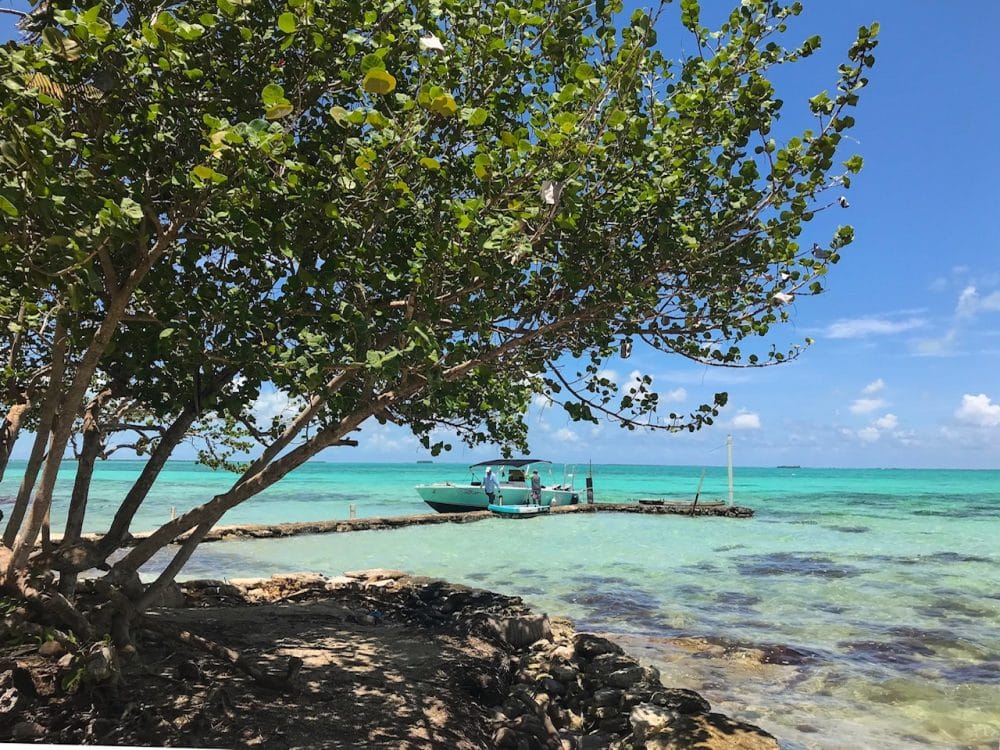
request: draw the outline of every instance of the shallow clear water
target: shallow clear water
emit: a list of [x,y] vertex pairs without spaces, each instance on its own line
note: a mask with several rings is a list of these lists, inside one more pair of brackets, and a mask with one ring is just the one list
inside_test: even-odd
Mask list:
[[[519,595],[539,609],[573,618],[579,627],[617,634],[637,656],[660,666],[666,683],[698,689],[720,710],[759,724],[778,736],[785,748],[926,747],[996,748],[1000,732],[1000,471],[737,469],[736,501],[757,511],[752,520],[599,514],[392,530],[203,545],[184,572],[189,577],[243,577],[298,569],[334,574],[358,567],[394,567]],[[455,465],[311,464],[224,518],[225,523],[347,518],[350,503],[362,517],[426,512],[411,487],[425,481],[464,479],[467,470]],[[597,500],[618,501],[641,496],[693,497],[701,470],[684,467],[595,466]],[[175,464],[165,472],[135,529],[148,528],[224,489],[231,477],[187,464]],[[108,462],[97,473],[89,529],[100,530],[140,467],[136,462]],[[706,475],[702,498],[725,495],[725,469],[713,469]],[[0,486],[0,498],[14,493],[17,465]],[[558,466],[552,481],[563,479]]]

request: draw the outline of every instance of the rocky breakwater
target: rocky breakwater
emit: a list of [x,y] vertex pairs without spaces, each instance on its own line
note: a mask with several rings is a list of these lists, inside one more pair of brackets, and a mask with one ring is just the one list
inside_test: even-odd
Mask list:
[[[708,701],[692,690],[663,686],[657,669],[640,664],[613,641],[595,634],[577,633],[569,621],[532,612],[520,599],[431,579],[412,577],[395,570],[354,571],[330,580],[317,575],[279,576],[267,580],[229,582],[250,601],[300,600],[310,596],[333,596],[362,622],[372,625],[399,623],[485,640],[497,646],[494,658],[485,666],[456,677],[469,685],[469,693],[483,707],[495,747],[516,750],[588,750],[597,748],[668,750],[697,747],[701,750],[779,750],[776,739],[761,729],[712,711]],[[197,599],[212,588],[188,585],[188,597]]]

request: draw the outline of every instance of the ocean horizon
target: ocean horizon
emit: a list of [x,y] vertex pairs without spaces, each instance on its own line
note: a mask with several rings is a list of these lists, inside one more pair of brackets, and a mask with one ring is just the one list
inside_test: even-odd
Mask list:
[[[979,469],[867,469],[735,467],[735,503],[755,509],[751,519],[589,514],[535,519],[514,524],[502,520],[268,540],[228,541],[202,545],[181,575],[188,578],[238,578],[308,570],[335,576],[348,569],[386,566],[519,596],[539,611],[571,618],[579,629],[610,634],[641,659],[660,668],[665,684],[698,690],[719,710],[759,725],[777,736],[785,750],[867,747],[896,748],[929,747],[995,749],[1000,730],[1000,547],[995,540],[1000,507],[1000,471]],[[224,517],[221,524],[268,523],[346,518],[401,515],[429,512],[412,487],[425,482],[467,480],[469,464],[443,459],[420,463],[313,461]],[[596,500],[622,503],[641,497],[693,498],[705,470],[700,499],[726,499],[726,466],[593,465]],[[132,527],[146,531],[225,490],[234,477],[185,461],[169,462]],[[100,463],[95,473],[85,530],[103,532],[143,462],[119,460]],[[53,507],[53,533],[59,533],[72,483],[73,462],[66,462]],[[12,461],[0,489],[0,508],[15,494],[24,462]],[[563,482],[568,467],[555,463],[542,482]],[[582,491],[588,463],[574,469],[575,484]],[[143,573],[153,576],[168,560],[161,555]]]

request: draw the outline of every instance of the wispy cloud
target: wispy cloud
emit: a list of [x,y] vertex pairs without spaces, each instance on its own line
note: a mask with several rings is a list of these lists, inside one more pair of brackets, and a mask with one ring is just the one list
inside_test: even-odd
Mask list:
[[863,317],[851,319],[842,319],[834,322],[828,327],[825,335],[830,338],[839,339],[864,338],[872,336],[891,335],[920,328],[926,325],[926,321],[921,318],[912,317],[900,320],[876,317]]
[[660,400],[666,403],[681,403],[687,399],[687,393],[686,389],[682,387],[677,388],[660,394]]
[[561,428],[554,433],[554,438],[562,442],[575,443],[579,441],[579,436],[574,432],[568,428]]
[[894,430],[898,425],[898,419],[895,414],[887,413],[874,422],[875,427],[881,430]]
[[758,430],[762,427],[760,418],[758,414],[753,412],[743,411],[733,417],[730,423],[731,430]]
[[885,386],[884,379],[879,378],[874,381],[866,385],[863,389],[863,393],[869,395],[877,393],[883,390]]
[[866,414],[878,410],[886,404],[885,400],[874,398],[862,398],[856,400],[850,405],[849,410],[855,414]]
[[861,429],[857,431],[856,435],[862,442],[869,443],[875,442],[880,439],[881,433],[876,427],[870,426]]

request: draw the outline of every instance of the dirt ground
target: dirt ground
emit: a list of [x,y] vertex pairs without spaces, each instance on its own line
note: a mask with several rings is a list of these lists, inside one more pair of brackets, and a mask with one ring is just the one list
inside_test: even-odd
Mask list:
[[[490,748],[493,729],[489,725],[491,676],[507,659],[496,646],[473,636],[456,634],[446,626],[409,623],[401,613],[379,612],[377,603],[330,597],[277,603],[158,610],[154,615],[156,631],[138,631],[139,656],[126,664],[116,690],[84,688],[71,695],[59,689],[57,659],[40,656],[35,645],[6,651],[0,671],[12,669],[15,686],[20,678],[20,696],[36,693],[15,711],[0,715],[0,739],[54,743],[201,747],[320,748]],[[235,650],[261,670],[283,677],[291,673],[296,690],[290,693],[261,686],[223,659],[159,634],[161,629],[185,631]],[[27,674],[34,684],[23,685]]]

